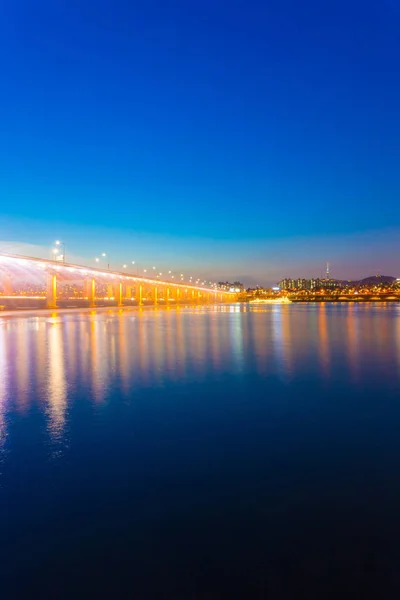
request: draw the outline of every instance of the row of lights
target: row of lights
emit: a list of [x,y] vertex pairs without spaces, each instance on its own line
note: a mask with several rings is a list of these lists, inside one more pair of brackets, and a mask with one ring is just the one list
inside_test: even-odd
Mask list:
[[[206,285],[208,281],[197,279],[194,283],[191,275],[188,283],[191,284]],[[157,280],[164,274],[162,272],[154,273],[157,267],[153,266],[150,272],[150,274],[153,270],[153,274]],[[177,277],[182,283],[184,280],[184,274],[180,273]],[[171,279],[175,279],[175,276],[170,269],[167,274],[170,275]],[[136,266],[137,275],[139,271],[138,266],[135,261],[132,261],[131,264]],[[217,287],[217,284],[210,282],[208,282],[211,287]],[[128,268],[128,264],[123,264],[122,266],[123,270]],[[101,258],[95,257],[95,262],[99,263]],[[106,253],[101,253],[101,257],[105,258],[107,256]],[[143,269],[143,273],[146,274],[148,271],[148,269]],[[108,266],[109,269],[109,263]]]
[[[53,247],[52,252],[56,260],[65,263],[66,254],[65,256],[65,243],[59,240],[56,240]],[[201,281],[198,279],[194,282],[192,276],[189,276],[189,280],[187,283],[190,285],[207,285],[207,281],[205,280]],[[153,271],[153,274],[157,280],[162,276],[162,272],[155,274],[156,268],[157,267],[153,266],[151,271]],[[107,258],[107,254],[103,252],[100,256],[95,258],[95,262],[98,263],[100,262],[101,258]],[[180,276],[176,278],[183,282],[184,282],[184,274],[180,272]],[[170,275],[171,279],[175,279],[175,275],[174,275],[170,269],[167,274]],[[217,284],[210,281],[208,283],[211,287],[217,288]],[[138,266],[135,261],[132,261],[131,265],[136,265],[136,270],[138,275],[139,270]],[[123,269],[127,269],[128,265],[126,264],[122,264]],[[143,269],[143,273],[147,273],[148,269]],[[108,264],[108,270],[110,267],[109,262]]]

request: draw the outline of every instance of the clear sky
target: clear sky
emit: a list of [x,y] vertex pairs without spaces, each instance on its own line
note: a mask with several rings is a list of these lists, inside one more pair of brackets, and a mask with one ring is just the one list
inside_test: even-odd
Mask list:
[[112,0],[108,1],[70,0],[3,0],[0,9],[0,248],[31,244],[43,253],[57,237],[66,241],[70,254],[89,263],[103,250],[111,255],[115,266],[132,259],[147,266],[154,262],[162,269],[187,270],[206,277],[247,277],[247,283],[272,283],[281,277],[319,275],[328,259],[334,277],[366,276],[378,271],[398,276],[400,272],[400,166],[400,3],[395,0],[230,0]]

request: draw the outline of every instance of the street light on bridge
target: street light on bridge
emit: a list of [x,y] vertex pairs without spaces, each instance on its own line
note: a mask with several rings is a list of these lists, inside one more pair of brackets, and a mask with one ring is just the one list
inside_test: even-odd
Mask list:
[[[139,272],[139,267],[138,263],[137,265],[135,261],[131,261],[132,265],[136,265],[136,273],[138,276]],[[145,269],[144,271],[146,272]]]
[[[101,258],[105,258],[107,256],[105,252],[101,253],[101,257],[99,258],[100,257],[95,257],[95,261],[96,263],[100,263]],[[108,263],[108,270],[110,266]]]
[[[55,240],[55,246],[52,250],[53,255],[55,256],[55,260],[60,261],[65,263],[65,243],[59,240]],[[60,248],[62,248],[62,254],[60,254]]]
[[[107,255],[104,251],[101,255],[102,258],[106,258],[107,256]],[[108,261],[107,266],[107,268],[110,269],[110,265]]]

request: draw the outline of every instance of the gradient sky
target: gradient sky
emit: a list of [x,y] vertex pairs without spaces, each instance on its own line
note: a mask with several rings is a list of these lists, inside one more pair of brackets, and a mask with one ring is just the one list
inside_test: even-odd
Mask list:
[[55,238],[66,240],[70,256],[93,264],[94,256],[105,250],[112,258],[114,268],[130,260],[214,278],[241,278],[250,283],[273,283],[282,277],[319,275],[329,260],[333,276],[351,278],[379,272],[399,276],[400,193],[400,4],[394,0],[262,0],[187,0],[105,1],[3,0],[0,9],[0,249],[26,249],[45,254]]

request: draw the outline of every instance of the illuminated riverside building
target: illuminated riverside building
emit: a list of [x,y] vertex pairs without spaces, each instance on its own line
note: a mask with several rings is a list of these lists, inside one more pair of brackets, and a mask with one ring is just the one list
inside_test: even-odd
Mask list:
[[330,289],[337,288],[342,286],[342,282],[332,279],[325,279],[315,278],[307,279],[301,278],[295,279],[287,278],[280,281],[278,285],[281,290],[293,291],[306,290],[317,290],[322,288],[326,289]]
[[310,290],[317,289],[322,286],[322,282],[319,278],[315,279],[311,279],[307,280],[308,279],[300,278],[296,279],[286,278],[279,282],[278,286],[282,290]]
[[283,290],[291,290],[296,288],[296,282],[294,279],[286,278],[279,282],[278,286]]

